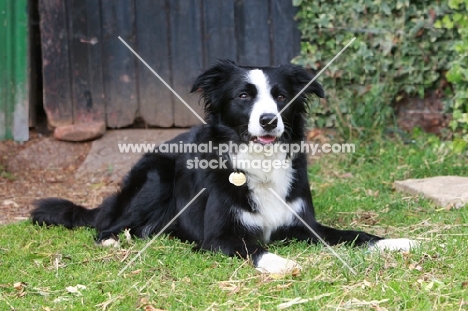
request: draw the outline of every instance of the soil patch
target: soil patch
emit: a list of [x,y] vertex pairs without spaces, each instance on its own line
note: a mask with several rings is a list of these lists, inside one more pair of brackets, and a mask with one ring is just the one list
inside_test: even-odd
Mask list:
[[60,142],[51,137],[44,136],[31,130],[29,142],[19,143],[11,141],[0,141],[0,224],[3,224],[28,219],[29,214],[33,207],[32,202],[37,199],[45,197],[61,197],[69,199],[86,206],[93,207],[99,204],[103,198],[117,189],[117,184],[100,180],[95,184],[77,181],[74,176],[75,172],[85,159],[92,143],[76,143]]

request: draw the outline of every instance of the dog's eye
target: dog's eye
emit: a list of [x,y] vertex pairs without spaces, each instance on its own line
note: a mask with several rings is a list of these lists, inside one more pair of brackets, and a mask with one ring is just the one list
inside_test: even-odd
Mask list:
[[283,94],[279,94],[277,97],[277,100],[280,101],[284,101],[286,98]]
[[247,94],[249,93],[243,92],[237,96],[242,99],[248,99],[250,96]]

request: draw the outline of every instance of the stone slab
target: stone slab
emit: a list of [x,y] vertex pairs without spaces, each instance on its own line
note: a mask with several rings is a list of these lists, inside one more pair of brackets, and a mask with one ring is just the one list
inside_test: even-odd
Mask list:
[[440,207],[447,208],[460,208],[468,204],[468,177],[452,176],[439,176],[435,177],[420,179],[410,179],[402,181],[395,181],[394,185],[396,190],[414,195],[421,195],[431,200]]
[[187,131],[187,129],[120,129],[116,130],[107,131],[105,135],[99,139],[92,142],[91,148],[86,159],[79,168],[75,174],[75,178],[90,182],[98,182],[104,178],[113,182],[119,182],[127,173],[130,169],[143,155],[145,151],[137,152],[130,152],[126,153],[119,150],[119,144],[124,143],[132,143],[136,144],[145,143],[157,145],[174,137],[179,134]]
[[105,133],[106,129],[106,125],[104,121],[93,121],[95,122],[90,122],[68,125],[55,128],[54,133],[54,137],[59,140],[64,141],[79,142],[93,140],[100,137]]

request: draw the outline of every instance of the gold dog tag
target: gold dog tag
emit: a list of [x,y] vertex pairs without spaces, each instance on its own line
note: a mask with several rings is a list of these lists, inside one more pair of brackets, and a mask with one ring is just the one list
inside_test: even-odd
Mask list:
[[241,186],[245,184],[246,182],[246,177],[244,173],[240,172],[232,172],[229,177],[229,182],[236,186]]

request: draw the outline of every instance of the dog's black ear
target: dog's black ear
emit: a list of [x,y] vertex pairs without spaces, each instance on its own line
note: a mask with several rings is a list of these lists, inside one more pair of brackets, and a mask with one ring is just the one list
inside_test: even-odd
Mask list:
[[227,60],[219,60],[215,65],[198,76],[194,83],[190,92],[202,92],[203,96],[205,97],[220,86],[223,83],[227,80],[229,72],[232,72],[233,68],[237,67],[233,61]]
[[[303,89],[314,77],[312,73],[300,66],[294,65],[289,65],[294,83],[295,87],[297,87],[299,91]],[[323,98],[325,97],[325,93],[320,83],[316,80],[310,84],[304,92],[304,93],[309,94],[315,93],[318,97]]]
[[198,76],[193,85],[190,93],[197,92],[201,93],[200,99],[204,108],[206,115],[208,119],[216,114],[216,112],[221,108],[219,107],[223,94],[222,90],[229,78],[238,68],[235,63],[229,60],[219,60],[215,65]]

